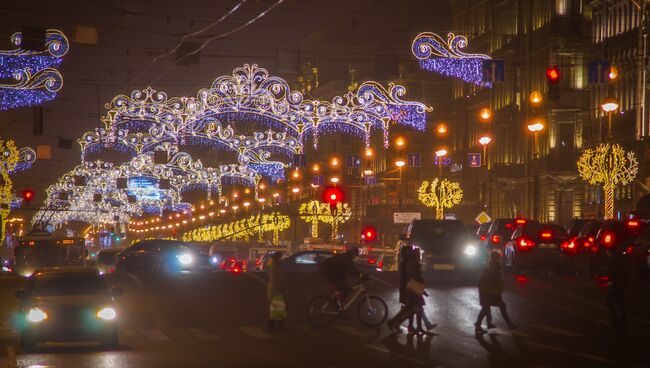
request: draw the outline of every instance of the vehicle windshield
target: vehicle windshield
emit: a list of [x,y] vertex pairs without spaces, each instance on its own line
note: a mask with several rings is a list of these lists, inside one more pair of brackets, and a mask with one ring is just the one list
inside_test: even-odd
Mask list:
[[441,240],[455,239],[457,238],[466,236],[466,231],[462,223],[458,221],[446,221],[424,220],[414,222],[410,232],[410,238],[416,241],[433,242]]
[[34,245],[21,245],[16,248],[15,253],[15,261],[17,267],[33,267],[37,268],[44,267],[74,265],[83,265],[84,257],[84,249],[82,243],[60,245],[56,240],[37,240]]
[[44,275],[33,278],[27,288],[32,296],[60,296],[83,295],[101,295],[108,294],[108,288],[106,284],[100,277],[93,275],[76,275],[66,274],[62,275]]

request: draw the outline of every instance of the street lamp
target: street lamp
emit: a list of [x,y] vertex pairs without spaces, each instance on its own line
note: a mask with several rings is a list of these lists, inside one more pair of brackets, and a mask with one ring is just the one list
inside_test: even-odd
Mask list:
[[364,153],[366,158],[372,158],[374,156],[374,152],[373,148],[369,147],[367,148],[366,148]]
[[330,178],[330,183],[331,181],[334,185],[335,184],[339,183],[340,179],[339,177],[335,176],[334,176]]
[[539,106],[542,103],[543,99],[542,94],[538,91],[532,91],[529,97],[529,101],[532,106],[535,107]]
[[438,162],[438,166],[439,176],[442,176],[442,165],[444,157],[448,154],[448,151],[447,150],[443,148],[436,151],[435,154],[437,157]]
[[533,157],[537,159],[537,138],[538,132],[542,131],[545,127],[543,121],[538,119],[533,122],[532,123],[527,125],[527,129],[534,134],[534,138]]
[[332,157],[330,160],[330,165],[333,167],[338,167],[340,163],[338,158],[336,157]]
[[619,108],[619,102],[617,98],[610,96],[604,98],[601,102],[601,106],[602,110],[608,114],[608,139],[612,139],[612,129],[611,125],[612,121],[612,113]]
[[400,149],[405,147],[407,142],[405,138],[402,136],[398,136],[395,140],[395,146],[396,144],[397,148],[401,148]]
[[401,184],[402,176],[402,166],[403,168],[406,164],[405,160],[399,159],[394,162],[394,163],[397,168],[398,168],[399,174],[399,181]]
[[438,123],[435,130],[438,135],[443,136],[448,132],[448,125],[443,122],[439,122],[441,123]]
[[485,163],[486,166],[487,164],[487,145],[491,143],[492,139],[492,138],[488,136],[484,136],[479,138],[479,142],[483,147],[483,160]]
[[490,108],[489,107],[485,107],[481,109],[479,113],[479,116],[483,122],[488,122],[492,116],[492,112]]
[[318,163],[314,163],[311,168],[312,170],[312,172],[317,173],[320,171],[320,165]]

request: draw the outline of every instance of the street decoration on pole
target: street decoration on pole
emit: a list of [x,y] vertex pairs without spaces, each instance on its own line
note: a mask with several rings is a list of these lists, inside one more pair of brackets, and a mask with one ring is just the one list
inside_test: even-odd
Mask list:
[[338,239],[338,229],[340,225],[348,221],[351,217],[352,211],[347,203],[338,202],[334,208],[331,208],[328,203],[328,210],[330,211],[330,215],[325,218],[325,222],[331,224],[332,228],[331,236],[332,240]]
[[425,180],[418,190],[418,198],[425,206],[435,208],[436,219],[444,219],[444,209],[453,207],[461,202],[463,197],[463,192],[458,182],[455,182],[445,179],[434,178],[431,182]]
[[308,223],[311,223],[311,238],[314,239],[318,238],[318,226],[320,222],[327,223],[332,221],[331,215],[330,204],[315,200],[314,200],[301,204],[298,211],[300,219]]
[[593,148],[586,149],[580,157],[577,163],[578,170],[581,177],[592,185],[601,185],[603,189],[605,198],[604,215],[605,219],[614,219],[614,191],[617,186],[622,185],[626,185],[633,181],[637,175],[639,164],[634,152],[630,151],[626,152],[620,145],[605,143]]
[[69,48],[68,40],[60,30],[50,29],[45,32],[44,47],[42,51],[26,50],[23,46],[23,36],[21,32],[14,33],[11,37],[11,42],[15,48],[11,50],[0,50],[0,111],[15,108],[33,106],[55,99],[57,92],[63,87],[63,79],[58,69]]
[[[263,242],[263,234],[271,232],[274,246],[279,244],[279,233],[287,229],[292,225],[289,216],[276,212],[269,213],[256,214],[237,220],[214,225],[205,226],[185,232],[182,237],[183,241],[211,241],[226,240],[247,239],[253,236],[258,236],[258,241]],[[138,230],[138,232],[143,232],[143,230]]]
[[18,149],[14,141],[10,140],[5,141],[0,139],[0,152],[2,152],[2,157],[0,161],[0,212],[1,222],[0,235],[1,242],[4,242],[6,225],[10,211],[12,207],[20,204],[20,199],[15,196],[13,189],[13,182],[10,176],[15,172],[29,168],[36,159],[36,154],[33,149],[27,147]]
[[412,53],[417,58],[422,69],[438,73],[442,75],[463,80],[463,81],[481,86],[491,87],[491,82],[484,82],[483,69],[483,64],[485,60],[491,60],[490,56],[483,54],[469,54],[462,51],[468,44],[467,37],[449,32],[446,40],[440,35],[430,32],[424,32],[417,35],[413,41],[412,46]]

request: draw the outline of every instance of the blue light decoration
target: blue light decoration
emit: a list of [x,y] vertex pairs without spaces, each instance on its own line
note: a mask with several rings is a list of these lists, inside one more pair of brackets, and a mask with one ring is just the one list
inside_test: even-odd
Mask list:
[[20,32],[12,34],[11,41],[16,48],[12,50],[0,50],[0,110],[32,106],[38,105],[54,99],[57,93],[62,87],[63,79],[58,69],[62,61],[63,56],[67,53],[69,46],[68,40],[63,33],[57,30],[49,29],[46,33],[45,44],[47,48],[43,51],[32,51],[21,49],[22,36]]
[[412,53],[419,61],[421,68],[425,70],[435,72],[445,76],[460,79],[466,82],[485,87],[491,87],[491,83],[484,82],[482,66],[484,60],[488,60],[492,58],[484,54],[469,54],[462,51],[468,44],[467,37],[449,32],[445,41],[439,34],[428,32],[423,32],[416,36],[412,44]]

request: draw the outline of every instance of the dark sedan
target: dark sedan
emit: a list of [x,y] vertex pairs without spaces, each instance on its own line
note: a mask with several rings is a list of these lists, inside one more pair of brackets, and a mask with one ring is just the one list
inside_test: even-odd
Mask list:
[[204,269],[209,263],[209,258],[207,255],[203,256],[198,252],[189,247],[182,242],[170,240],[144,240],[136,243],[120,253],[116,266],[116,272],[145,273],[149,273],[160,272],[169,274],[174,273],[196,271]]
[[504,264],[506,268],[511,270],[516,273],[524,271],[542,271],[553,270],[568,271],[574,269],[576,260],[575,256],[576,254],[575,244],[570,242],[566,229],[561,226],[553,224],[541,224],[531,222],[523,226],[520,226],[512,235],[504,250]]

